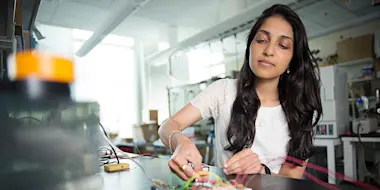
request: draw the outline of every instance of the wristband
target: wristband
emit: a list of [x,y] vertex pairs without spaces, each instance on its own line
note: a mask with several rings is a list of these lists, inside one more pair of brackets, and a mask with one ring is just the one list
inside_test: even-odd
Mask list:
[[265,164],[260,164],[264,167],[265,171],[265,174],[271,175],[271,171],[270,170]]

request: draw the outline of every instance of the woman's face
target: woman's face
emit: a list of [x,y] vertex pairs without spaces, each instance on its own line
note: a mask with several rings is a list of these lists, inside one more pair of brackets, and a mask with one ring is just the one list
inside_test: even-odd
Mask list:
[[257,32],[251,44],[250,49],[250,65],[251,69],[258,78],[265,79],[275,79],[280,77],[286,71],[293,56],[294,44],[294,36],[293,32],[292,27],[289,23],[280,16],[273,16],[266,19]]

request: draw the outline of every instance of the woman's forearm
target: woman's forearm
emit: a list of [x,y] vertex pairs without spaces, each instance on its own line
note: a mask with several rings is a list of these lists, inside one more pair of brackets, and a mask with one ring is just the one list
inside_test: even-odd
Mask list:
[[174,131],[181,131],[181,127],[179,126],[177,122],[171,119],[169,119],[163,123],[160,127],[158,133],[160,137],[161,140],[165,146],[169,147],[169,138],[170,134],[172,134],[171,139],[172,148],[175,149],[175,148],[182,137],[179,136],[184,136],[180,133],[171,133]]

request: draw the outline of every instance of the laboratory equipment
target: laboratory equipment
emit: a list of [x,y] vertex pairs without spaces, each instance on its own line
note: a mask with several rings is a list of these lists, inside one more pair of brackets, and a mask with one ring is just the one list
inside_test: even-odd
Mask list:
[[0,189],[77,189],[82,189],[73,185],[82,179],[86,181],[92,180],[97,186],[85,188],[93,190],[102,189],[102,178],[97,176],[100,170],[99,165],[98,151],[101,141],[98,112],[99,108],[98,103],[86,102],[74,102],[70,95],[70,85],[73,81],[73,63],[68,59],[39,52],[20,52],[10,57],[8,71],[11,81],[1,81],[0,86],[0,138],[0,147],[2,154],[0,165]]
[[375,95],[376,99],[376,103],[375,107],[377,115],[378,114],[380,114],[380,89],[376,89],[375,91],[376,97]]
[[349,94],[348,90],[347,77],[346,73],[341,70],[338,66],[334,65],[332,66],[322,67],[320,68],[321,84],[321,89],[320,89],[322,105],[323,112],[323,116],[321,120],[318,124],[315,129],[317,139],[318,138],[337,138],[341,135],[349,131],[349,124],[350,120],[349,115],[349,100],[348,98]]
[[358,134],[367,134],[372,132],[376,132],[378,128],[377,125],[377,119],[372,117],[368,117],[370,118],[362,118],[353,120],[352,129],[353,133]]

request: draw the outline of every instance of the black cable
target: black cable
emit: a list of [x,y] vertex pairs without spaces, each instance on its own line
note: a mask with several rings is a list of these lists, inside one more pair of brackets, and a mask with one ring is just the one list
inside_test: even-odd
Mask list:
[[375,183],[377,183],[377,185],[380,185],[380,184],[376,178],[372,176],[372,174],[368,171],[365,161],[365,157],[364,153],[365,147],[362,141],[361,140],[360,128],[361,130],[365,130],[361,127],[361,123],[359,121],[357,128],[357,132],[358,140],[361,146],[363,153],[362,151],[363,155],[363,163],[361,163],[361,164],[365,163],[364,164],[365,169],[368,174],[367,173],[367,177],[369,177],[375,180]]
[[[109,144],[110,147],[114,153],[117,160],[118,165],[120,162],[117,154],[115,150],[112,146],[113,145]],[[107,134],[105,129],[101,123],[99,121],[99,124],[101,127],[106,137],[109,139],[108,134]]]
[[41,123],[41,120],[38,119],[33,117],[28,116],[24,117],[18,118],[19,120],[28,119],[36,121],[40,123]]

